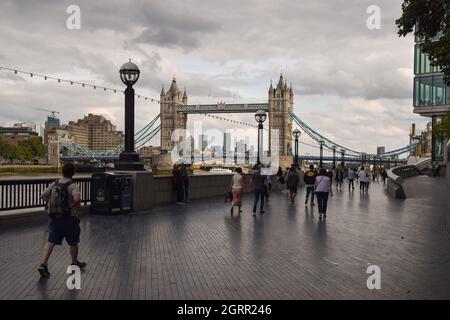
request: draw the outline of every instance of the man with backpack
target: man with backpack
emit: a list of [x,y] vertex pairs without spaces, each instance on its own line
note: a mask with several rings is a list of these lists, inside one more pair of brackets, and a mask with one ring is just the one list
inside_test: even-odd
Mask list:
[[43,250],[43,260],[38,270],[42,278],[50,276],[47,263],[50,256],[55,245],[61,245],[64,238],[70,247],[70,253],[72,261],[72,265],[76,265],[81,269],[85,267],[86,263],[78,261],[78,246],[80,234],[79,217],[73,214],[74,208],[80,205],[81,199],[81,195],[79,187],[71,180],[75,172],[75,166],[71,163],[66,163],[62,169],[63,177],[54,182],[42,193],[41,197],[47,204],[47,209],[50,220],[48,227],[48,241]]
[[317,175],[317,173],[314,169],[314,165],[312,164],[311,164],[308,171],[306,171],[303,177],[303,179],[306,185],[306,194],[305,205],[309,204],[308,203],[309,196],[311,196],[311,206],[314,206],[314,187]]

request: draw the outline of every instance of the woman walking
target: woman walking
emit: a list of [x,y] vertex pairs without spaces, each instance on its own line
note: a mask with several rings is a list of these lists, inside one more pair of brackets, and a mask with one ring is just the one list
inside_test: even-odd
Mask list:
[[238,205],[239,211],[240,214],[242,212],[241,207],[241,199],[243,188],[245,184],[243,175],[242,174],[242,169],[240,168],[236,168],[236,173],[233,175],[230,187],[230,191],[232,192],[231,211],[230,209],[231,216],[234,212],[234,207]]
[[320,168],[319,176],[316,179],[314,188],[318,203],[319,219],[326,218],[327,206],[329,194],[332,198],[333,194],[332,189],[332,182],[324,168]]

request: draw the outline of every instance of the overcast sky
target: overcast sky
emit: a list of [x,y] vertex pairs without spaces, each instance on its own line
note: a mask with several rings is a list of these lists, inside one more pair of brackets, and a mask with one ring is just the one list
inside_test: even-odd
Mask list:
[[[401,15],[401,0],[326,0],[278,1],[274,0],[220,1],[213,0],[155,1],[48,1],[1,0],[0,5],[0,66],[14,68],[116,88],[123,87],[118,75],[119,67],[130,58],[141,68],[141,77],[135,87],[136,92],[158,98],[163,82],[167,90],[174,74],[180,89],[186,87],[190,103],[215,103],[220,100],[231,103],[246,102],[267,102],[267,92],[271,78],[276,84],[281,70],[294,89],[295,113],[316,130],[339,143],[351,148],[373,153],[377,146],[385,146],[389,150],[408,144],[409,127],[413,121],[422,129],[429,119],[412,114],[413,55],[414,37],[399,38],[396,33],[395,19]],[[34,108],[58,109],[62,121],[75,120],[89,113],[103,114],[123,129],[123,95],[31,78],[0,71],[0,125],[11,125],[16,122],[31,121],[43,123],[47,114]],[[136,128],[142,127],[159,113],[159,104],[136,100]],[[66,25],[68,5],[77,4],[81,10],[81,30],[69,30]],[[370,5],[378,5],[381,10],[381,30],[369,30],[366,25],[369,14],[365,12]],[[206,120],[205,127],[226,128],[230,124],[201,116],[192,116],[189,121]],[[253,115],[234,114],[226,117],[254,122]],[[303,135],[301,140],[311,141]],[[303,151],[314,152],[305,147]]]

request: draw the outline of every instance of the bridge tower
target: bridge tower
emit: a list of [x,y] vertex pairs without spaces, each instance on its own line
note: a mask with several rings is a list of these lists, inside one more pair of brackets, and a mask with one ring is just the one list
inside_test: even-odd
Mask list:
[[[292,85],[289,87],[281,74],[276,88],[274,89],[271,81],[268,93],[269,111],[269,140],[271,142],[272,130],[278,129],[279,133],[279,149],[280,165],[289,167],[292,162],[292,119],[287,112],[293,112],[293,92]],[[269,150],[271,151],[274,146],[270,145]]]
[[187,94],[185,88],[183,93],[178,89],[175,77],[174,76],[171,85],[168,91],[166,93],[163,86],[161,91],[160,100],[161,139],[161,150],[168,150],[172,149],[176,142],[171,141],[171,134],[177,129],[186,129],[187,115],[181,112],[177,112],[176,107],[180,104],[187,105]]

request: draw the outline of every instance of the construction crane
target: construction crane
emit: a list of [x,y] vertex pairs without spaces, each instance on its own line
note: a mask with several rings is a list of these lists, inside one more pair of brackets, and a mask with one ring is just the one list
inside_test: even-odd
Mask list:
[[55,115],[60,114],[60,112],[53,110],[46,109],[42,108],[33,108],[36,110],[41,111],[48,112],[52,113],[52,115],[55,119],[56,117],[57,116]]

